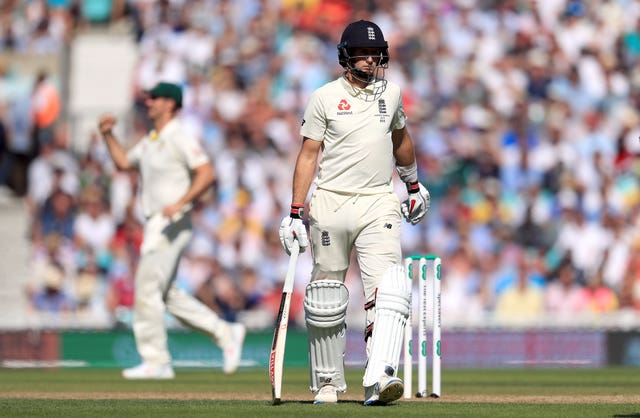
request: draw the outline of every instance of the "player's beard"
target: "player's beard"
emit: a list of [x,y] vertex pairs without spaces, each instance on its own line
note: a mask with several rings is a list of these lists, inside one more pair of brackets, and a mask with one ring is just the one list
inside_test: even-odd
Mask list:
[[349,69],[354,79],[368,86],[370,84],[380,80],[384,79],[385,74],[384,67],[378,65],[373,66],[368,66],[369,71],[365,71],[356,67],[352,67]]

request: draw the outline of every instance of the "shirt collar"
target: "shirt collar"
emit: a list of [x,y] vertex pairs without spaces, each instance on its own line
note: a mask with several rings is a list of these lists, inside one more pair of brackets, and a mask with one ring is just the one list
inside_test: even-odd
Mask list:
[[357,97],[361,94],[373,94],[373,89],[371,88],[372,84],[371,84],[364,88],[360,88],[353,85],[348,81],[344,73],[340,80],[342,85],[345,90],[353,97]]
[[176,118],[173,118],[164,126],[160,132],[157,132],[154,128],[149,132],[148,137],[150,141],[155,141],[165,137],[176,129],[178,122]]

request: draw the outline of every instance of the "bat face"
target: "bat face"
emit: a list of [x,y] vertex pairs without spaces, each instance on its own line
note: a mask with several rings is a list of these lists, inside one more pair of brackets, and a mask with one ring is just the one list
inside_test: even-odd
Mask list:
[[291,297],[293,290],[295,271],[299,250],[298,246],[293,246],[285,280],[277,319],[274,331],[274,335],[272,345],[269,361],[269,372],[272,389],[272,402],[275,406],[280,403],[281,398],[282,376],[284,360],[286,337],[288,326]]
[[281,300],[276,326],[274,330],[274,336],[270,355],[269,368],[270,379],[272,388],[272,402],[274,405],[280,403],[281,396],[282,376],[285,349],[286,337],[291,298],[291,293],[283,293]]

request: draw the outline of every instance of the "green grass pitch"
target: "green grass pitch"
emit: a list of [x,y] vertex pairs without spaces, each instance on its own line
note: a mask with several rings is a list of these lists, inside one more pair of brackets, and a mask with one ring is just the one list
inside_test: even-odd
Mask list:
[[406,417],[615,417],[640,417],[640,370],[635,368],[565,369],[444,370],[442,377],[442,398],[404,400],[382,407],[362,407],[361,371],[347,370],[348,389],[338,405],[312,405],[308,386],[308,370],[304,368],[289,368],[284,371],[283,404],[272,407],[267,371],[262,369],[242,369],[233,376],[225,376],[218,370],[177,369],[175,381],[126,381],[121,378],[117,369],[79,369],[0,369],[0,417],[205,417],[301,417],[320,416],[324,418],[339,417],[387,417],[391,415]]

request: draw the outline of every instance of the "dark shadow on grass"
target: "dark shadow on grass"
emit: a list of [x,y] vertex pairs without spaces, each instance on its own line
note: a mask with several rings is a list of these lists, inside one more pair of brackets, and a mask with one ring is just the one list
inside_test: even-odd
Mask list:
[[613,415],[613,418],[640,418],[640,413],[634,413],[630,414],[617,414]]

